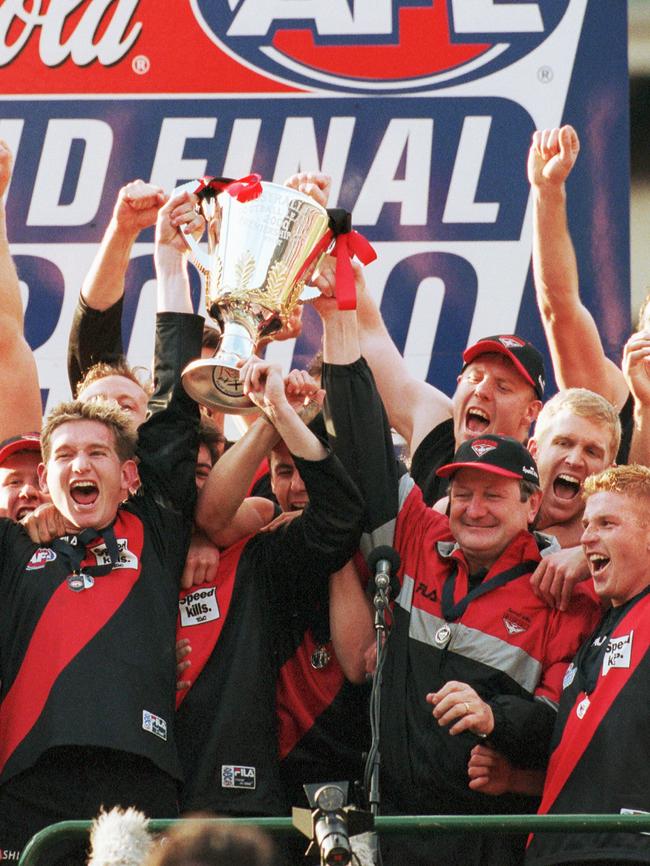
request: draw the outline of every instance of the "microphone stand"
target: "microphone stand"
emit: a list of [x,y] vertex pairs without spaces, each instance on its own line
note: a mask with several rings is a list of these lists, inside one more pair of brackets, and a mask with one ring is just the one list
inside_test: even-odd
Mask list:
[[[381,564],[386,564],[385,568],[377,567],[375,574],[375,589],[373,604],[375,612],[374,623],[376,639],[376,665],[372,680],[370,708],[371,742],[364,770],[364,784],[373,818],[379,814],[380,801],[379,776],[381,759],[380,750],[380,735],[382,671],[385,659],[385,646],[387,633],[386,618],[386,611],[389,606],[390,578],[387,569],[389,562],[381,560]],[[381,866],[382,861],[377,832],[373,831],[370,835],[374,859],[377,866]]]

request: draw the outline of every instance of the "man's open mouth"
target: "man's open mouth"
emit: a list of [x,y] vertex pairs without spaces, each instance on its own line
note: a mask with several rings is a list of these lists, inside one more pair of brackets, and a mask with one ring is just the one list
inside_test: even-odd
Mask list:
[[481,409],[472,407],[468,410],[466,414],[465,426],[470,432],[479,434],[485,431],[488,427],[490,423],[490,417]]
[[555,479],[553,483],[553,489],[554,493],[558,498],[568,500],[575,498],[579,494],[581,487],[581,483],[579,479],[574,476],[564,473],[560,473]]
[[592,573],[595,576],[604,570],[610,562],[609,558],[601,554],[596,553],[594,554],[590,554],[588,558],[591,567]]
[[98,486],[94,482],[88,481],[74,481],[70,486],[70,494],[72,499],[79,505],[92,505],[96,500],[99,494]]

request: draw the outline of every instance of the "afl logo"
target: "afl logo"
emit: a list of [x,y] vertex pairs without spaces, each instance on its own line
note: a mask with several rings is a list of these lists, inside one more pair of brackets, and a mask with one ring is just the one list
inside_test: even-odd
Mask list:
[[275,0],[191,0],[192,9],[205,32],[222,50],[247,67],[281,82],[310,89],[392,93],[425,91],[486,76],[510,64],[537,48],[555,29],[568,8],[571,0],[427,0]]

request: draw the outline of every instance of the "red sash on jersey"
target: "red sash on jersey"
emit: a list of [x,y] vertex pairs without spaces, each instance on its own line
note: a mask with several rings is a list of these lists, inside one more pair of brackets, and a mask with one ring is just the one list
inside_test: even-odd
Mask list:
[[[140,576],[143,541],[143,528],[140,519],[127,512],[120,512],[114,526],[116,537],[127,537],[129,549],[137,558],[137,568],[114,569],[110,574],[97,578],[93,587],[78,593],[71,591],[65,579],[50,598],[34,630],[18,673],[0,707],[0,773],[16,749],[29,733],[41,715],[56,680],[75,657],[101,630],[121,606]],[[96,558],[91,554],[83,560],[82,566],[96,565]]]
[[[578,694],[566,722],[560,742],[552,754],[547,772],[542,801],[539,810],[539,814],[547,814],[581,758],[603,719],[650,648],[650,630],[648,626],[650,595],[646,595],[632,609],[618,624],[610,637],[617,637],[634,630],[634,635],[629,668],[610,669],[606,677],[599,676],[596,687],[591,696],[591,702],[582,720],[577,717],[576,707],[585,697],[584,691]],[[527,844],[533,839],[532,833]]]
[[331,643],[327,645],[331,658],[324,668],[317,670],[311,664],[312,654],[319,647],[308,629],[297,651],[282,667],[279,673],[277,692],[279,751],[279,760],[284,760],[302,738],[313,726],[316,720],[330,705],[339,692],[345,680],[343,672],[333,650]]
[[249,535],[221,552],[217,576],[215,582],[203,584],[181,591],[180,597],[183,598],[198,591],[215,588],[219,614],[217,619],[181,627],[180,612],[178,617],[176,639],[188,638],[191,646],[191,665],[182,675],[184,680],[190,683],[189,688],[176,692],[176,706],[177,710],[207,663],[217,643],[228,615],[234,587],[238,563],[243,549],[250,539]]

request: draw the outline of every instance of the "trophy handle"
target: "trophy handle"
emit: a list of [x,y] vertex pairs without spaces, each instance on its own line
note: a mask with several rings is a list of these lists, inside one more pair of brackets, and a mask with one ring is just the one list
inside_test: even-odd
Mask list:
[[[190,256],[194,264],[204,275],[209,273],[210,269],[210,260],[208,254],[201,248],[199,244],[192,235],[185,234],[179,226],[178,232],[183,239],[190,252]],[[172,195],[174,197],[184,192],[192,194],[196,192],[198,181],[194,180],[181,185],[174,189]]]

